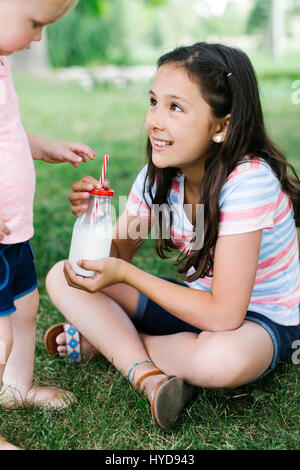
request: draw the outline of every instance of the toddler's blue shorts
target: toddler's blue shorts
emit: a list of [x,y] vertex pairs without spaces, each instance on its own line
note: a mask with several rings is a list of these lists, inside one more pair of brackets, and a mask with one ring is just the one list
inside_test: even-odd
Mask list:
[[[138,330],[150,335],[165,335],[174,334],[182,332],[192,332],[198,334],[203,331],[181,320],[174,316],[144,295],[140,294],[137,308],[134,316],[132,320]],[[275,322],[263,315],[249,310],[245,316],[245,320],[255,322],[262,326],[268,333],[272,340],[274,348],[273,359],[267,370],[259,377],[252,382],[255,383],[274,370],[279,363],[287,363],[291,361],[292,354],[297,346],[296,342],[299,338],[299,326],[283,326]],[[173,279],[162,277],[161,278],[176,284],[189,287],[185,284]]]
[[10,315],[16,311],[14,301],[28,294],[37,288],[38,286],[37,276],[34,263],[34,256],[30,241],[8,245],[0,244],[0,317],[2,317]]

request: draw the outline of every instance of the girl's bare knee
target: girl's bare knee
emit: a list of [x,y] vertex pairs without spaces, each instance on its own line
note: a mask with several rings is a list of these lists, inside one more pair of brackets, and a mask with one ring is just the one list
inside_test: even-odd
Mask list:
[[65,279],[63,271],[64,261],[60,261],[54,265],[47,274],[45,282],[46,288],[51,299],[55,294],[56,293],[58,288],[62,285],[62,282],[66,282]]
[[247,366],[246,362],[242,356],[238,357],[229,345],[219,340],[217,336],[212,336],[200,347],[196,348],[194,355],[190,363],[191,365],[189,377],[187,377],[187,380],[200,387],[211,388],[231,388],[239,384]]

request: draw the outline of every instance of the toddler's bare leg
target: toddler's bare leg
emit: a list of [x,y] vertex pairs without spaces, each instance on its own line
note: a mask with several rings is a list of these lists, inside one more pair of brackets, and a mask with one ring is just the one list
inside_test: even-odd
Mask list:
[[[3,383],[10,391],[17,401],[23,401],[27,398],[28,391],[32,388],[34,364],[35,344],[35,340],[36,330],[34,321],[38,310],[39,298],[38,290],[36,288],[34,291],[15,301],[16,311],[11,317],[14,341],[11,353],[7,362],[3,378]],[[49,399],[57,394],[57,389],[50,387],[38,387],[32,399],[34,403]]]
[[11,351],[12,347],[13,339],[11,319],[11,316],[6,316],[4,317],[0,317],[0,388],[1,388],[3,376],[7,361]]

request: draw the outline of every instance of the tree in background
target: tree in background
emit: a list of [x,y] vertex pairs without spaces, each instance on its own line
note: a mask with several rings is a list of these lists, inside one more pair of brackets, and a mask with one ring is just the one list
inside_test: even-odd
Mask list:
[[269,22],[271,3],[272,0],[256,0],[248,18],[246,29],[247,34],[262,33],[267,30]]
[[137,6],[141,5],[145,7],[158,7],[166,3],[169,0],[81,0],[74,11],[64,17],[58,22],[48,27],[49,51],[49,55],[51,63],[54,67],[63,67],[75,65],[85,65],[95,63],[103,63],[112,62],[116,64],[125,64],[130,63],[131,59],[130,48],[128,44],[130,36],[130,30],[135,28],[134,22],[136,18],[129,18],[129,12],[133,5]]
[[[283,54],[285,31],[285,12],[287,4],[286,0],[256,0],[253,8],[249,16],[247,24],[246,32],[250,34],[257,33],[262,33],[265,39],[265,44],[269,49],[274,60],[278,60]],[[292,0],[296,3],[299,3],[299,0]]]

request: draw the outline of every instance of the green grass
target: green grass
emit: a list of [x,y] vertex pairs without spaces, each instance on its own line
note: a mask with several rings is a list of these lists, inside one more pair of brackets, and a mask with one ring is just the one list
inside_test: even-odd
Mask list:
[[[40,411],[30,407],[11,412],[0,410],[0,432],[13,442],[27,449],[199,449],[296,449],[299,445],[299,366],[285,365],[259,383],[232,390],[201,390],[197,399],[180,418],[174,431],[166,433],[155,428],[147,405],[105,359],[99,359],[74,367],[58,359],[50,359],[43,347],[43,333],[53,323],[61,320],[61,316],[51,303],[45,290],[44,281],[47,272],[56,261],[67,257],[74,218],[70,212],[67,196],[73,182],[86,173],[98,177],[104,153],[109,152],[111,157],[108,174],[117,196],[127,194],[138,170],[145,163],[144,150],[145,136],[143,122],[147,105],[148,83],[120,90],[113,88],[98,88],[90,93],[84,93],[78,86],[47,82],[24,76],[15,79],[20,98],[24,124],[27,130],[51,138],[81,141],[92,145],[98,158],[75,169],[69,165],[48,165],[41,162],[36,162],[37,182],[35,205],[35,234],[33,242],[40,285],[40,306],[37,321],[37,345],[35,369],[35,380],[72,390],[78,398],[78,405],[61,413]],[[291,103],[291,81],[271,82],[262,83],[262,94],[268,128],[274,138],[300,173],[299,140],[299,107]],[[179,278],[171,260],[163,261],[154,256],[153,241],[147,240],[134,259],[134,264],[151,273]]]

